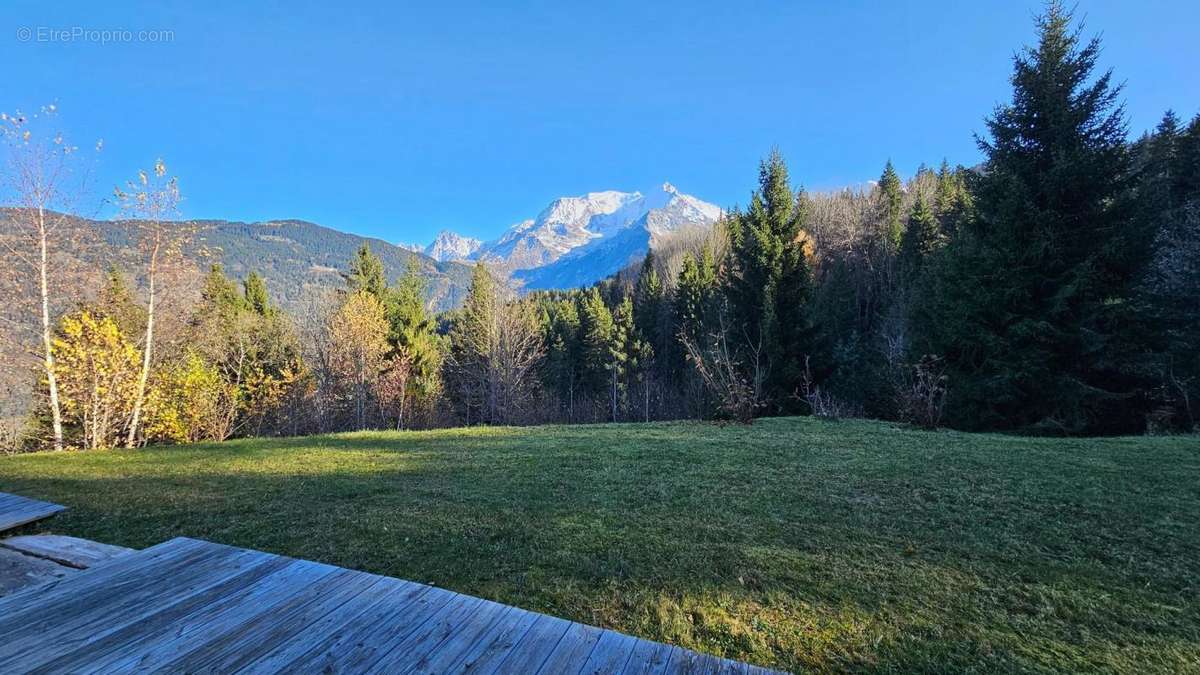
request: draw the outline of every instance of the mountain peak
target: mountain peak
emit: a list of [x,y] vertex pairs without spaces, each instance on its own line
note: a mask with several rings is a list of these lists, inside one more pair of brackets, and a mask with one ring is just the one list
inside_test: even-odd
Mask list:
[[673,185],[669,182],[664,181],[661,187],[661,190],[666,193],[674,195],[674,194],[678,194],[678,189]]
[[441,262],[452,260],[462,260],[470,258],[481,246],[483,242],[478,239],[464,236],[446,229],[440,231],[433,241],[424,249],[424,253],[432,258]]

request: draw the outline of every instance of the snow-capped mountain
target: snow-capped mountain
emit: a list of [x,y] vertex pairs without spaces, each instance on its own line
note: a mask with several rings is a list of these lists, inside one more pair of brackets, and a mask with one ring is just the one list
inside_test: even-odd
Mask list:
[[556,199],[535,217],[512,225],[497,239],[484,243],[445,230],[422,252],[436,260],[482,260],[498,270],[509,273],[527,289],[565,288],[589,284],[612,274],[642,257],[658,238],[686,227],[709,227],[721,217],[721,208],[679,191],[668,182],[645,192],[606,191]]
[[506,268],[529,289],[570,287],[594,282],[611,274],[643,256],[658,237],[688,226],[710,226],[721,217],[721,208],[679,191],[668,182],[647,192],[596,192],[577,197],[566,197],[555,200],[535,218],[514,225],[500,238],[483,246],[477,254],[478,258]]
[[421,251],[426,255],[440,262],[455,260],[465,260],[470,259],[483,243],[481,240],[463,236],[447,230],[442,230],[432,242]]

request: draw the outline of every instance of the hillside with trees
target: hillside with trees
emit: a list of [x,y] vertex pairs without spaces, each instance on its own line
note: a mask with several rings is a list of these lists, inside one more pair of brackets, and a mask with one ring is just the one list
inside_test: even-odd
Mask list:
[[[817,194],[799,187],[778,151],[766,156],[747,206],[728,209],[714,228],[665,241],[635,267],[588,288],[518,294],[486,268],[431,262],[401,249],[300,223],[168,223],[159,234],[182,256],[223,250],[233,236],[256,245],[210,261],[190,296],[168,266],[159,273],[166,304],[157,330],[148,293],[156,273],[147,230],[59,217],[58,241],[33,216],[42,205],[27,200],[8,212],[5,240],[33,280],[56,263],[40,253],[74,238],[71,225],[85,222],[104,231],[103,256],[75,255],[81,265],[113,270],[96,298],[70,298],[59,275],[39,288],[17,284],[13,295],[33,302],[5,310],[37,329],[13,338],[27,353],[8,370],[38,393],[28,415],[9,418],[9,447],[85,447],[373,428],[714,418],[748,422],[760,416],[870,417],[922,426],[1057,435],[1127,434],[1196,431],[1200,402],[1200,115],[1185,121],[1169,111],[1154,131],[1130,140],[1119,85],[1099,64],[1100,42],[1082,39],[1062,5],[1052,3],[1036,23],[1037,42],[1014,56],[1011,97],[990,114],[978,143],[985,161],[969,168],[936,161],[905,178],[886,160],[877,181],[866,187]],[[161,222],[146,212],[166,190],[143,172],[130,191],[137,222]],[[5,131],[16,157],[30,150],[21,122],[9,120]]]

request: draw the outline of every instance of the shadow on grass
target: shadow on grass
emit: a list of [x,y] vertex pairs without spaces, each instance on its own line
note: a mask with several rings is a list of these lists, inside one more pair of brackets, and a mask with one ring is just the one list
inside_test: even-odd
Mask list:
[[240,440],[229,444],[16,459],[0,470],[0,488],[69,505],[47,528],[110,543],[142,547],[184,535],[401,577],[757,663],[786,668],[961,671],[966,669],[1173,670],[1200,657],[1200,624],[1194,580],[1200,572],[1194,461],[1180,445],[1155,446],[1130,460],[1125,444],[1101,445],[1090,456],[1014,439],[913,433],[857,423],[828,426],[774,422],[749,428],[675,425],[466,430],[338,435],[309,438]]

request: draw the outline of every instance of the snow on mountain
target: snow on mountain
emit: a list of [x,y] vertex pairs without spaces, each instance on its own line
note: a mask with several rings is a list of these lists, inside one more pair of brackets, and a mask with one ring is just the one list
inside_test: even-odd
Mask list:
[[[592,208],[579,208],[573,212],[574,218],[560,223],[576,235],[577,244],[557,255],[544,255],[542,261],[535,265],[509,264],[514,276],[528,289],[565,288],[589,284],[612,274],[642,257],[661,237],[687,227],[709,227],[721,217],[722,211],[719,207],[680,192],[668,182],[644,193],[592,193],[580,199],[588,201]],[[526,241],[531,237],[551,248],[537,235],[542,231],[536,221],[519,232],[512,231],[504,236]],[[546,213],[562,214],[565,209],[557,208],[563,200],[557,200]],[[590,200],[594,195],[606,195],[604,201]],[[485,245],[482,255],[488,255],[490,245]]]
[[440,262],[449,261],[480,260],[520,281],[527,289],[572,287],[591,283],[607,276],[642,257],[658,238],[686,227],[709,227],[722,216],[719,207],[678,191],[672,184],[665,183],[647,192],[602,191],[555,199],[535,217],[512,225],[497,239],[485,243],[444,230],[427,247],[400,246],[421,252]]
[[465,260],[470,259],[483,243],[481,240],[463,236],[447,230],[442,230],[431,243],[421,251],[439,262],[454,260]]

